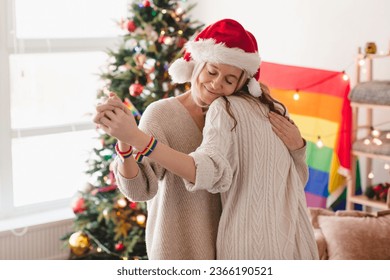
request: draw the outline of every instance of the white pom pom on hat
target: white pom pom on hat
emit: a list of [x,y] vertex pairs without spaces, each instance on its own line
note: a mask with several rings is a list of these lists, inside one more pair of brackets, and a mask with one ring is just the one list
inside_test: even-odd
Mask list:
[[255,97],[260,97],[262,95],[262,91],[259,83],[255,78],[251,78],[248,83],[248,90],[251,95]]
[[195,63],[194,61],[187,61],[182,58],[178,58],[169,68],[168,71],[171,76],[173,82],[181,84],[187,82],[191,79],[192,73],[194,69]]
[[258,82],[260,70],[261,59],[258,53],[258,48],[256,40],[250,32],[245,30],[241,24],[232,19],[223,19],[207,27],[197,35],[195,39],[186,43],[186,51],[183,57],[173,62],[168,71],[174,83],[181,83],[190,82],[195,62],[200,62],[221,63],[235,66],[246,71],[247,75],[250,80],[248,84],[248,90],[253,96],[258,97],[262,94],[260,86]]

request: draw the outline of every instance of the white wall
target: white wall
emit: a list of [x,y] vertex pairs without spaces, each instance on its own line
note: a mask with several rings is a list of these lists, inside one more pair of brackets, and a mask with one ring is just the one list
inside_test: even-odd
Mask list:
[[[192,13],[193,19],[198,19],[207,24],[223,18],[233,18],[242,23],[245,28],[253,33],[258,40],[261,57],[265,61],[291,65],[317,68],[338,71],[345,70],[351,78],[351,85],[355,84],[354,60],[359,46],[364,49],[366,42],[375,42],[379,51],[388,52],[390,48],[390,0],[246,0],[194,0],[197,4]],[[374,75],[376,79],[385,79],[390,80],[390,58],[374,62]],[[383,171],[383,163],[375,166],[376,182],[390,181],[390,173]],[[389,111],[376,111],[374,115],[374,124],[389,121]],[[361,113],[360,122],[364,119],[365,115]],[[390,129],[390,124],[386,126],[380,129]],[[364,159],[361,163],[364,167]]]
[[252,32],[258,40],[261,55],[263,60],[277,63],[333,70],[345,70],[350,73],[353,79],[354,71],[353,61],[359,46],[364,47],[365,43],[369,41],[375,42],[379,50],[386,51],[390,48],[390,0],[373,0],[369,1],[357,0],[239,0],[197,0],[197,5],[192,13],[194,19],[198,19],[207,24],[223,18],[234,18],[243,24],[245,28]]

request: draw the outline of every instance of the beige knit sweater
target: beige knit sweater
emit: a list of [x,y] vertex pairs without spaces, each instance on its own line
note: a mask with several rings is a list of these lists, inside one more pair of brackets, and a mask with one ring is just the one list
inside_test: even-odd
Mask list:
[[[146,227],[146,240],[147,252],[149,259],[216,259],[215,249],[218,224],[221,211],[220,195],[210,193],[206,191],[189,192],[185,189],[183,180],[151,161],[145,157],[140,165],[140,171],[136,177],[130,180],[121,176],[117,168],[118,160],[114,166],[114,172],[119,188],[124,195],[133,201],[147,201],[148,217]],[[175,98],[169,98],[152,103],[143,113],[139,127],[146,133],[154,136],[158,141],[184,153],[193,152],[200,144],[202,140],[202,134],[185,107]]]
[[[233,95],[229,99],[233,113],[239,123],[232,133],[233,119],[226,113],[225,102],[221,97],[212,103],[207,114],[205,127],[203,131],[203,141],[200,147],[192,154],[196,164],[196,180],[195,185],[185,181],[187,187],[190,191],[201,190],[207,190],[213,193],[221,193],[223,210],[219,225],[217,243],[217,259],[318,259],[318,253],[313,231],[309,221],[304,191],[304,187],[308,177],[308,168],[305,162],[305,148],[294,152],[290,154],[286,147],[272,130],[270,122],[260,111],[256,104],[251,104],[242,98]],[[261,105],[262,111],[267,112],[265,106]]]

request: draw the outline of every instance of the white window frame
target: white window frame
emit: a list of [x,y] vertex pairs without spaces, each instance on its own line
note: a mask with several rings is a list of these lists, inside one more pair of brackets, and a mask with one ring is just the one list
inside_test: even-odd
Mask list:
[[[11,151],[13,138],[52,134],[57,133],[80,131],[92,129],[95,127],[91,122],[73,123],[62,125],[23,129],[11,129],[11,112],[10,103],[11,99],[10,84],[9,59],[10,55],[19,53],[28,54],[36,53],[77,52],[83,52],[104,51],[108,48],[114,48],[118,42],[118,38],[116,35],[108,38],[96,38],[52,39],[48,40],[42,39],[19,39],[15,37],[15,22],[15,5],[13,0],[1,0],[0,3],[0,221],[30,214],[43,214],[48,211],[58,210],[65,207],[70,208],[71,199],[65,199],[25,206],[17,207],[13,205],[12,157]],[[17,49],[17,46],[23,46],[23,52]]]

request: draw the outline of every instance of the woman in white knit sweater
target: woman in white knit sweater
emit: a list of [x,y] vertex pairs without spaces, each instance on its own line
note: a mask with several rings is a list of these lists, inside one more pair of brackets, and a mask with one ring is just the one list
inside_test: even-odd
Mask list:
[[[251,33],[245,30],[237,21],[224,19],[204,29],[194,40],[186,45],[187,49],[184,58],[177,61],[170,67],[170,73],[174,81],[181,83],[191,80],[191,92],[183,95],[181,102],[194,105],[198,112],[207,110],[201,146],[194,152],[189,154],[178,152],[137,128],[136,124],[131,115],[115,97],[111,97],[107,102],[99,108],[95,120],[106,132],[116,137],[120,144],[118,151],[119,155],[124,151],[132,151],[132,147],[138,150],[136,159],[140,161],[145,156],[183,178],[187,189],[191,191],[208,191],[212,193],[222,193],[222,213],[220,218],[216,245],[217,259],[318,259],[318,254],[313,232],[308,218],[304,190],[308,175],[305,159],[305,145],[297,128],[282,118],[286,113],[284,106],[271,98],[267,89],[258,83],[260,61],[256,41]],[[124,161],[118,168],[119,175],[125,178],[135,178],[138,174],[138,170],[130,165],[137,163]]]

